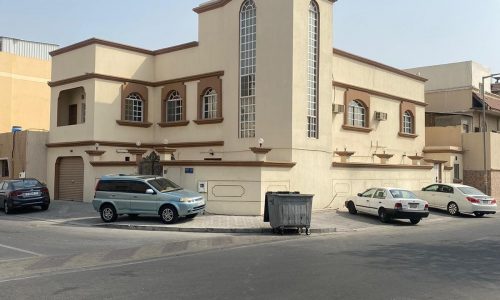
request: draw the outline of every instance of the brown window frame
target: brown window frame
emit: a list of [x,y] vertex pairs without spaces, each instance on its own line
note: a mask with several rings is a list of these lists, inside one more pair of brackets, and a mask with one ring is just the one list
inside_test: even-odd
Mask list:
[[[182,82],[178,82],[174,83],[168,84],[162,88],[161,97],[161,122],[157,124],[163,128],[167,127],[171,127],[188,126],[189,122],[186,117],[187,106],[186,95],[186,85]],[[172,122],[167,122],[167,111],[168,107],[167,102],[169,96],[173,91],[177,91],[182,99],[182,119],[178,121]]]
[[[198,93],[197,114],[197,118],[194,122],[199,125],[208,124],[214,124],[223,122],[222,105],[223,98],[222,91],[222,82],[221,78],[217,76],[202,78],[198,83]],[[205,119],[203,117],[203,102],[205,94],[208,89],[213,89],[217,94],[217,110],[215,118]]]
[[[368,93],[352,89],[347,89],[345,93],[344,103],[345,107],[344,112],[344,123],[342,127],[344,130],[348,130],[361,132],[365,132],[367,133],[373,130],[370,126],[371,111],[370,108],[370,94]],[[349,120],[349,106],[352,101],[356,101],[360,103],[364,106],[365,110],[365,127],[354,126],[350,125]]]
[[[123,126],[138,127],[147,128],[152,126],[152,122],[148,122],[148,105],[149,107],[148,95],[149,95],[147,86],[135,83],[124,83],[121,88],[121,119],[116,121],[119,125]],[[130,94],[138,94],[143,102],[143,118],[142,122],[126,120],[125,110],[126,104],[126,100]]]
[[[416,128],[417,123],[416,112],[416,105],[413,103],[402,101],[400,105],[400,114],[399,131],[398,135],[401,137],[408,138],[415,138],[419,136],[416,132],[417,126]],[[403,132],[404,124],[403,125],[404,119],[403,117],[406,112],[410,113],[412,117],[412,128],[413,132],[409,134],[410,133],[407,133]]]

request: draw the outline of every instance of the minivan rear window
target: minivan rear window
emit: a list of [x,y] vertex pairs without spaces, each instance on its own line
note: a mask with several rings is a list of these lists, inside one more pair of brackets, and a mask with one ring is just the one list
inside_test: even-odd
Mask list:
[[97,191],[108,192],[132,193],[145,193],[148,188],[149,188],[144,182],[128,180],[100,180],[96,188]]

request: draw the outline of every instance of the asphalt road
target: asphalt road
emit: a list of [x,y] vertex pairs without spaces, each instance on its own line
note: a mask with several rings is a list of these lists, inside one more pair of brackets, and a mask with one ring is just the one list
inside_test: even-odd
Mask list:
[[[44,256],[34,258],[30,265],[22,268],[32,273],[15,273],[13,264],[18,260],[8,261],[0,265],[0,275],[9,272],[0,282],[1,299],[251,299],[488,299],[500,299],[500,216],[479,219],[470,217],[446,218],[430,223],[423,222],[417,226],[410,226],[405,223],[377,224],[356,232],[347,232],[307,237],[291,235],[283,236],[181,234],[170,241],[157,242],[157,237],[138,241],[129,235],[148,235],[143,232],[138,233],[110,231],[116,242],[129,236],[132,248],[122,249],[111,240],[107,246],[110,252],[103,254],[90,243],[83,253],[92,262],[92,253],[101,253],[95,264],[74,264],[76,254],[48,259]],[[90,232],[88,237],[79,235],[83,243],[88,239],[93,240],[95,232]],[[63,236],[73,241],[73,231]],[[15,253],[15,249],[4,248],[0,251]],[[5,244],[4,239],[0,237],[0,244]],[[64,265],[71,260],[73,265]],[[106,229],[85,229],[102,231]],[[113,261],[113,257],[123,258]]]

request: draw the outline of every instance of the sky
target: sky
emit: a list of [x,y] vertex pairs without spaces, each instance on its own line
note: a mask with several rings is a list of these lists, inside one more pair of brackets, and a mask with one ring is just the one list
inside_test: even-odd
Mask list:
[[[339,0],[334,7],[334,47],[399,68],[407,68],[420,66],[472,60],[490,68],[493,73],[500,73],[500,0],[482,0],[478,1],[462,0]],[[17,38],[52,43],[64,46],[94,37],[153,50],[197,40],[197,14],[191,10],[205,0],[56,0],[0,0],[0,35]]]

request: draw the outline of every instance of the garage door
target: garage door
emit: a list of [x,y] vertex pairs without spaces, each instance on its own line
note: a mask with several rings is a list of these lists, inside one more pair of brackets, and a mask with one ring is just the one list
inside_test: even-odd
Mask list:
[[80,157],[67,157],[59,159],[58,168],[58,196],[57,194],[59,200],[83,201],[84,174],[84,170],[83,159]]

